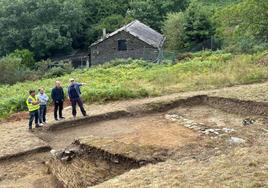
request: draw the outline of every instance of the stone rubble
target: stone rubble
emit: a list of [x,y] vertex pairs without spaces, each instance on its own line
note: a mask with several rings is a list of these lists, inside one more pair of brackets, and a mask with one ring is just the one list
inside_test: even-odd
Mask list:
[[211,135],[218,136],[225,133],[231,133],[236,131],[232,128],[212,128],[206,127],[206,125],[202,123],[198,123],[193,121],[193,120],[188,119],[183,116],[179,114],[174,113],[170,113],[165,115],[165,118],[174,122],[177,122],[181,124],[187,128],[189,128],[199,132],[206,135]]
[[81,154],[81,149],[79,147],[75,146],[70,146],[72,147],[69,147],[63,150],[56,150],[52,149],[50,152],[54,158],[55,158],[62,161],[62,162],[66,162],[70,161],[76,157],[80,152]]
[[246,142],[245,140],[237,137],[231,137],[229,141],[231,145],[232,144],[242,144]]
[[251,118],[247,118],[243,120],[242,123],[244,126],[248,126],[253,125],[256,121],[256,120]]

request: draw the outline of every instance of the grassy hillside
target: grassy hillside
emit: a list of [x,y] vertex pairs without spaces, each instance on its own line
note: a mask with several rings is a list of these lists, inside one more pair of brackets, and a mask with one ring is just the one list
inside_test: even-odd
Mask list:
[[[268,78],[268,67],[257,65],[253,63],[261,55],[240,55],[234,56],[230,54],[204,52],[195,54],[190,58],[175,64],[153,64],[139,60],[118,60],[104,66],[97,67],[86,70],[78,70],[69,75],[58,78],[62,82],[65,89],[67,88],[69,78],[72,77],[78,81],[88,83],[82,89],[82,93],[83,97],[86,102],[95,102],[111,100],[116,100],[161,95],[178,92],[198,90],[210,89],[241,84],[245,84],[263,81]],[[25,110],[25,102],[29,89],[37,89],[42,86],[46,88],[49,95],[56,79],[45,79],[34,82],[25,82],[10,86],[0,86],[0,117],[4,117],[10,114],[18,111]]]

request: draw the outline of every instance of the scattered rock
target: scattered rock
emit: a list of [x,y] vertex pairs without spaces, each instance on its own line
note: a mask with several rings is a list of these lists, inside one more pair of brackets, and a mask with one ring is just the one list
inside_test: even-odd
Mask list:
[[236,132],[235,131],[235,130],[231,128],[223,128],[222,130],[226,133]]
[[229,141],[231,144],[241,144],[247,142],[245,140],[237,137],[231,137]]
[[112,158],[111,161],[117,164],[119,163],[119,160],[116,158]]
[[52,156],[58,159],[61,158],[62,154],[64,150],[55,150],[53,149],[49,152],[53,155]]
[[79,154],[79,149],[76,147],[70,147],[69,149],[61,150],[51,150],[50,152],[54,158],[55,157],[57,159],[58,159],[64,162],[70,161],[74,158]]
[[257,121],[251,118],[247,118],[243,120],[242,123],[244,126],[252,125]]
[[167,114],[166,113],[165,118],[174,122],[178,122],[184,126],[184,127],[192,129],[206,135],[209,135],[218,136],[222,134],[234,132],[235,130],[231,128],[221,128],[223,129],[217,128],[211,128],[204,125],[206,124],[201,123],[193,122],[195,121],[186,118],[179,114],[173,113],[171,114]]

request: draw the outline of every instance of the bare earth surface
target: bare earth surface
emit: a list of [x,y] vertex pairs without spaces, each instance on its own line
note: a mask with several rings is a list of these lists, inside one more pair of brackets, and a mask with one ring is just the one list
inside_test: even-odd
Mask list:
[[[0,163],[0,168],[1,172],[0,177],[0,187],[3,188],[19,188],[23,187],[28,188],[54,188],[57,183],[56,179],[51,175],[48,172],[48,168],[44,166],[46,165],[40,165],[42,164],[48,159],[48,155],[44,153],[40,153],[40,154],[29,155],[18,159],[12,159],[4,163]],[[60,188],[60,186],[57,187]]]
[[101,122],[93,123],[87,126],[75,127],[65,129],[40,136],[47,142],[55,149],[60,149],[65,147],[69,144],[73,142],[73,140],[91,135],[94,136],[115,138],[116,140],[121,141],[125,143],[132,143],[142,145],[150,145],[159,146],[163,148],[169,148],[177,146],[182,146],[197,140],[198,134],[188,129],[173,122],[168,121],[164,118],[164,114],[152,114],[152,115],[140,117],[130,117],[107,121]]
[[[47,146],[47,143],[56,148],[60,148],[69,144],[77,137],[92,135],[101,136],[112,137],[126,143],[135,143],[143,145],[156,145],[164,148],[181,147],[192,142],[196,142],[199,138],[199,134],[174,122],[169,121],[164,118],[164,114],[155,114],[146,116],[133,118],[124,118],[107,122],[100,122],[87,126],[58,131],[49,135],[43,135],[42,140],[27,130],[27,119],[11,122],[4,122],[0,124],[0,158],[4,156],[26,151],[41,147]],[[253,144],[252,149],[245,148],[241,148],[237,151],[233,151],[229,154],[233,159],[223,162],[224,154],[211,159],[213,163],[208,161],[200,163],[195,161],[191,161],[184,163],[175,160],[171,160],[155,165],[150,165],[137,170],[139,173],[132,171],[109,181],[99,186],[106,187],[110,187],[111,185],[123,187],[122,182],[130,182],[124,187],[134,187],[141,186],[145,187],[148,181],[148,187],[166,186],[175,187],[179,185],[189,187],[194,180],[196,188],[204,186],[197,178],[209,179],[209,172],[211,172],[220,165],[228,165],[224,163],[236,162],[240,165],[250,165],[250,168],[243,168],[242,172],[251,174],[260,173],[261,175],[256,178],[256,182],[247,182],[251,185],[257,182],[261,182],[260,187],[264,185],[267,180],[259,181],[258,178],[268,175],[267,163],[263,162],[261,153],[268,153],[267,148],[267,143],[259,142],[260,148]],[[170,100],[178,98],[184,98],[196,95],[204,95],[217,96],[262,102],[268,102],[268,81],[266,83],[232,87],[217,90],[182,93],[174,94],[160,97],[113,102],[101,105],[95,104],[85,106],[89,115],[95,115],[127,108],[131,106],[135,106],[156,101]],[[50,185],[55,185],[54,178],[46,172],[46,168],[41,165],[45,160],[48,154],[38,154],[38,157],[21,158],[16,161],[12,160],[3,162],[0,161],[0,187],[43,187],[53,187]],[[174,109],[171,111],[183,115],[212,127],[224,127],[237,129],[241,130],[241,120],[246,117],[221,112],[214,109],[202,106],[197,106],[193,108],[184,108]],[[236,173],[236,167],[225,175],[220,174],[220,177],[227,182],[226,186],[230,185],[234,180],[229,180],[232,174]],[[254,159],[245,155],[248,152],[259,152],[260,159]],[[67,119],[71,119],[71,109],[68,107],[64,109],[64,114]],[[145,178],[138,178],[147,173],[157,177],[150,181]],[[242,138],[247,140],[255,135],[254,131],[245,134]],[[53,123],[52,113],[48,114],[49,123]],[[196,172],[191,175],[186,169],[190,169]],[[211,186],[217,183],[212,179]],[[163,181],[167,178],[173,182]],[[185,182],[189,183],[182,183],[174,179]],[[243,184],[237,183],[238,187]],[[252,164],[246,161],[253,161]],[[256,144],[257,142],[249,142]]]

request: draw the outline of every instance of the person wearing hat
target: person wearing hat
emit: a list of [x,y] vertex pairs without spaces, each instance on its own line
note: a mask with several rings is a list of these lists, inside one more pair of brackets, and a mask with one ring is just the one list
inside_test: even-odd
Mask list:
[[76,117],[77,113],[76,108],[76,104],[78,104],[83,115],[83,116],[87,116],[87,114],[84,108],[83,103],[81,98],[81,94],[80,87],[86,84],[82,83],[76,83],[74,79],[72,78],[68,81],[70,81],[70,84],[68,88],[68,94],[70,101],[72,105],[72,114],[74,118]]
[[39,122],[39,111],[40,105],[39,105],[40,103],[35,93],[35,90],[30,90],[29,93],[30,94],[26,101],[27,106],[29,111],[29,130],[32,131],[32,124],[35,119],[35,127],[37,128],[42,127],[38,124]]

